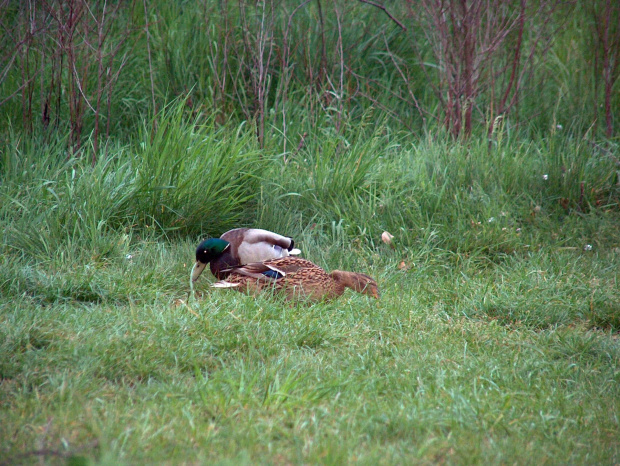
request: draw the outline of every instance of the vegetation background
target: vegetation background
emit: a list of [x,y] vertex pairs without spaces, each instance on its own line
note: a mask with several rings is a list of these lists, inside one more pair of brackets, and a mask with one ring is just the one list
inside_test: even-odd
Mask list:
[[[618,132],[620,113],[620,6],[616,1],[502,0],[352,0],[176,1],[4,0],[0,2],[0,454],[0,463],[66,462],[74,464],[171,462],[258,463],[572,463],[617,464],[620,460],[620,287],[620,162]],[[306,257],[329,269],[344,268],[374,275],[383,293],[377,302],[352,294],[332,303],[295,307],[276,298],[214,292],[203,282],[199,300],[186,299],[194,248],[200,239],[246,224],[294,236]],[[380,240],[383,230],[394,235],[390,244]]]

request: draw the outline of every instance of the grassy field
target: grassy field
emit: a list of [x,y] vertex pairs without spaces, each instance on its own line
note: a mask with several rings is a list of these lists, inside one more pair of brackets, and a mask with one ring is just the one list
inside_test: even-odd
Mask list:
[[120,257],[103,266],[84,265],[71,272],[13,268],[19,279],[31,281],[31,292],[2,299],[2,423],[0,431],[4,461],[68,458],[102,463],[168,461],[254,463],[405,463],[416,462],[569,463],[614,464],[619,458],[620,343],[617,335],[620,297],[617,285],[620,251],[586,252],[550,246],[499,263],[435,250],[419,256],[406,272],[378,256],[364,269],[377,277],[384,293],[378,302],[350,294],[335,303],[296,307],[274,298],[258,298],[206,290],[198,301],[185,302],[191,243],[158,244],[137,242],[130,261]]
[[[190,127],[172,118],[166,140],[117,149],[115,156],[94,166],[78,161],[61,162],[48,145],[46,159],[36,146],[6,146],[2,192],[3,253],[0,259],[0,450],[3,464],[38,461],[109,464],[154,462],[281,463],[571,463],[614,464],[620,460],[620,286],[620,227],[612,158],[583,155],[583,143],[565,137],[523,143],[515,139],[492,151],[485,142],[418,141],[377,132],[350,140],[349,149],[334,155],[337,143],[324,138],[285,164],[280,157],[253,161],[254,143],[240,132]],[[367,272],[378,280],[382,295],[379,301],[351,293],[332,303],[294,306],[274,296],[253,297],[208,288],[208,279],[200,280],[197,299],[187,300],[189,274],[198,237],[186,233],[193,225],[212,235],[251,212],[255,225],[294,235],[305,256],[325,267]],[[221,196],[200,163],[230,174],[225,184],[231,196]],[[187,149],[177,158],[160,157],[159,143],[174,147],[179,139]],[[394,248],[380,242],[383,229],[394,233]],[[210,218],[211,202],[225,215]],[[194,139],[207,142],[194,151]]]
[[[618,7],[614,2],[483,2],[421,2],[285,1],[235,2],[183,1],[101,2],[70,0],[59,2],[0,2],[0,382],[0,466],[18,464],[597,464],[620,464],[620,152],[618,129],[620,103]],[[330,304],[293,305],[276,296],[254,297],[209,287],[210,273],[202,274],[195,298],[188,299],[190,271],[198,241],[239,226],[261,227],[294,237],[303,256],[326,268],[366,273],[377,279],[382,297],[376,300],[350,292]],[[380,240],[384,230],[395,236],[391,245]]]

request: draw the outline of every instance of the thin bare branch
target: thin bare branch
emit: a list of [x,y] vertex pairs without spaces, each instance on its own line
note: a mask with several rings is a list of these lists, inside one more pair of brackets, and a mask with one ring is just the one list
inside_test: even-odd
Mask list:
[[381,10],[396,24],[404,31],[408,31],[407,30],[406,26],[396,18],[387,10],[385,6],[379,4],[369,0],[358,0],[359,2],[367,4],[377,8]]
[[143,0],[143,4],[145,17],[145,28],[147,45],[147,49],[149,68],[149,74],[151,89],[151,94],[154,116],[157,112],[157,109],[155,97],[155,89],[153,73],[152,58],[151,54],[150,41],[149,20],[147,8],[146,0]]

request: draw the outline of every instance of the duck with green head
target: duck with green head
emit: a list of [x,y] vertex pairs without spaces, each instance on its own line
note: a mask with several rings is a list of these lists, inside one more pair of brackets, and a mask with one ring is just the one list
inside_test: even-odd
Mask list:
[[209,238],[201,242],[196,250],[196,261],[192,269],[190,284],[192,288],[208,263],[213,275],[219,280],[226,278],[230,273],[226,269],[254,262],[259,262],[271,259],[286,257],[292,254],[300,254],[299,250],[294,248],[294,243],[293,239],[267,230],[250,228],[237,228],[222,234],[220,238]]

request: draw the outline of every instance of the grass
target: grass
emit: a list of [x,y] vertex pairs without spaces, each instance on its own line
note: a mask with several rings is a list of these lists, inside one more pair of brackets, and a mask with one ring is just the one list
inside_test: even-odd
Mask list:
[[[616,464],[620,462],[620,231],[618,138],[604,138],[601,71],[593,65],[594,17],[580,5],[568,5],[549,20],[556,38],[532,75],[525,76],[517,108],[486,131],[493,86],[489,84],[475,102],[475,124],[470,138],[452,139],[440,123],[444,110],[433,91],[437,77],[421,70],[435,61],[423,28],[400,29],[380,10],[359,2],[311,3],[285,2],[274,11],[273,37],[257,43],[264,3],[217,6],[153,1],[121,8],[119,17],[106,15],[110,32],[102,51],[118,53],[105,59],[106,83],[97,83],[95,15],[82,15],[70,43],[55,40],[64,24],[14,2],[7,10],[3,56],[11,57],[0,78],[3,94],[0,138],[0,465],[37,462],[82,464],[191,463],[246,464],[404,464],[421,463]],[[197,241],[239,226],[257,226],[293,236],[306,257],[325,267],[367,272],[379,281],[380,301],[348,292],[336,302],[297,307],[272,296],[253,297],[208,288],[208,280],[199,281],[199,300],[187,300],[189,274]],[[256,86],[257,58],[273,44],[263,103]],[[97,91],[104,88],[98,145],[94,128]],[[255,120],[264,103],[265,145],[260,151]],[[69,49],[78,54],[73,74],[65,72]],[[388,9],[395,19],[410,17],[395,2]],[[540,31],[542,18],[531,24],[529,42]],[[390,247],[380,240],[383,230],[395,235]],[[68,78],[83,76],[79,95]],[[77,116],[70,105],[82,105],[85,114]]]
[[[188,244],[169,244],[170,255],[158,255],[154,244],[130,266],[117,265],[97,271],[90,287],[110,288],[114,282],[131,282],[131,294],[111,293],[100,301],[74,296],[41,305],[41,296],[24,296],[2,303],[2,444],[6,460],[31,459],[45,451],[72,458],[100,462],[186,461],[363,463],[448,462],[489,462],[614,463],[618,458],[619,346],[616,329],[594,323],[590,312],[606,312],[600,304],[618,302],[618,287],[609,287],[617,278],[618,252],[599,257],[593,254],[549,250],[496,267],[465,259],[454,264],[453,256],[439,251],[424,258],[408,271],[399,271],[388,261],[372,269],[384,290],[380,302],[350,294],[336,303],[294,307],[274,298],[210,292],[197,302],[185,303]],[[146,277],[150,271],[163,282],[161,287]],[[617,309],[608,309],[610,316],[617,318]]]
[[[15,144],[4,154],[5,176],[1,191],[0,330],[0,463],[47,461],[91,464],[168,462],[259,463],[575,463],[614,464],[620,460],[620,383],[619,301],[620,239],[616,189],[603,157],[584,158],[579,140],[504,141],[501,150],[489,152],[486,143],[405,142],[400,136],[372,132],[363,137],[308,138],[308,147],[287,163],[265,155],[256,163],[252,145],[238,128],[188,128],[172,111],[159,119],[172,141],[145,136],[132,147],[119,147],[114,158],[91,167],[80,161],[59,162],[51,147],[43,164],[28,163],[28,150]],[[252,297],[208,288],[207,280],[199,282],[200,299],[187,301],[188,281],[197,239],[227,224],[214,223],[197,235],[185,233],[209,222],[212,209],[225,208],[251,216],[253,224],[294,235],[305,256],[330,269],[341,268],[366,272],[378,279],[382,295],[379,301],[351,293],[332,303],[296,307],[272,296]],[[230,174],[247,160],[250,197],[201,195],[238,182],[238,177],[197,176],[192,167],[213,165],[225,159]],[[177,228],[173,213],[185,198],[199,213],[188,208],[186,230]],[[395,234],[394,248],[379,241],[383,228]],[[165,186],[167,194],[153,198],[153,186]],[[229,147],[222,160],[218,143]],[[142,220],[159,216],[155,227]],[[185,148],[177,158],[164,155]],[[580,180],[590,187],[581,196]]]

